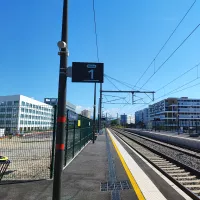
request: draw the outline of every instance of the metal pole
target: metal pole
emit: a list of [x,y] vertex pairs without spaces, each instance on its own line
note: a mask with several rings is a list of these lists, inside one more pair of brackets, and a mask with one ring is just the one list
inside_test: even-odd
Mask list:
[[102,128],[101,126],[102,126],[101,122],[102,116],[102,83],[100,83],[100,123],[99,121],[100,125],[100,132]]
[[95,137],[95,133],[96,121],[95,123],[96,117],[96,84],[95,82],[94,89],[94,103],[93,116],[93,142],[94,144]]
[[56,143],[55,164],[54,170],[53,191],[53,200],[61,200],[61,178],[63,169],[64,147],[64,139],[66,131],[65,129],[66,119],[66,96],[67,78],[66,74],[67,70],[68,42],[68,31],[67,27],[68,23],[68,0],[64,0],[63,8],[62,29],[62,42],[66,44],[66,46],[64,45],[62,49],[61,47],[60,58],[60,67],[59,78],[58,99],[57,125],[56,132]]
[[56,135],[56,126],[57,112],[57,105],[54,105],[54,116],[53,131],[52,146],[52,156],[51,160],[50,173],[50,179],[54,178],[53,177],[54,164],[55,158],[55,149]]
[[178,119],[178,136],[179,134],[179,105],[178,108],[178,117],[177,115]]
[[100,130],[100,99],[99,97],[99,101],[98,112],[98,134]]

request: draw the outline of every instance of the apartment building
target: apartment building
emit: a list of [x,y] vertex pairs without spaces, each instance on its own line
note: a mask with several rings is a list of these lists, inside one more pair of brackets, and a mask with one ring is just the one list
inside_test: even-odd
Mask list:
[[[182,129],[195,128],[199,128],[200,126],[200,99],[194,99],[186,97],[182,97],[180,98],[170,98],[164,99],[154,104],[150,105],[148,109],[149,115],[148,122],[152,124],[150,125],[153,127],[158,126],[163,128],[164,129],[179,129],[177,128]],[[141,111],[137,111],[134,116],[138,119],[136,121],[141,120]]]

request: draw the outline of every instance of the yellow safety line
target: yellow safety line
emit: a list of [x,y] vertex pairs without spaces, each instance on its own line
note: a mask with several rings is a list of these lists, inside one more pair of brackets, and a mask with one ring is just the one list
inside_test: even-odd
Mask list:
[[131,183],[133,188],[134,189],[137,196],[139,200],[145,200],[145,198],[142,193],[138,185],[129,169],[125,161],[118,148],[111,136],[110,133],[111,132],[107,129],[108,132],[111,140],[119,157],[122,164]]

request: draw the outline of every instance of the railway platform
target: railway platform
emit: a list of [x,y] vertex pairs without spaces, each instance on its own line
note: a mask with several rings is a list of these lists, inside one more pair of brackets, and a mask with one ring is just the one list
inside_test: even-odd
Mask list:
[[[85,147],[66,168],[63,173],[62,182],[62,199],[65,200],[69,199],[82,200],[137,200],[137,199],[141,200],[145,199],[150,200],[163,200],[167,199],[170,200],[174,199],[178,200],[191,199],[187,195],[155,169],[114,134],[112,130],[107,129],[104,133],[98,136],[94,144],[90,141]],[[1,185],[0,195],[2,200],[36,200],[52,200],[52,181],[49,180],[35,182],[5,185]]]

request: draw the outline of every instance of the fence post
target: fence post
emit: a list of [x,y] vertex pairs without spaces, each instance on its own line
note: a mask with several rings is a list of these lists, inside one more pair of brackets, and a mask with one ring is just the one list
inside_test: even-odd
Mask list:
[[82,147],[82,140],[81,135],[81,131],[82,127],[81,129],[82,125],[82,116],[80,116],[80,151]]
[[55,156],[55,150],[56,134],[56,126],[57,110],[57,105],[54,105],[54,115],[53,128],[53,132],[52,145],[52,149],[51,156],[52,154],[50,169],[50,179],[54,178],[53,177],[54,166]]
[[64,165],[68,164],[67,163],[68,149],[68,128],[69,130],[68,126],[69,122],[68,117],[68,111],[67,109],[67,113],[66,126],[66,131],[65,144],[65,156]]
[[72,154],[74,159],[74,155],[75,145],[75,134],[76,128],[75,130],[76,126],[75,128],[76,122],[75,120],[74,122],[73,135],[73,151]]

